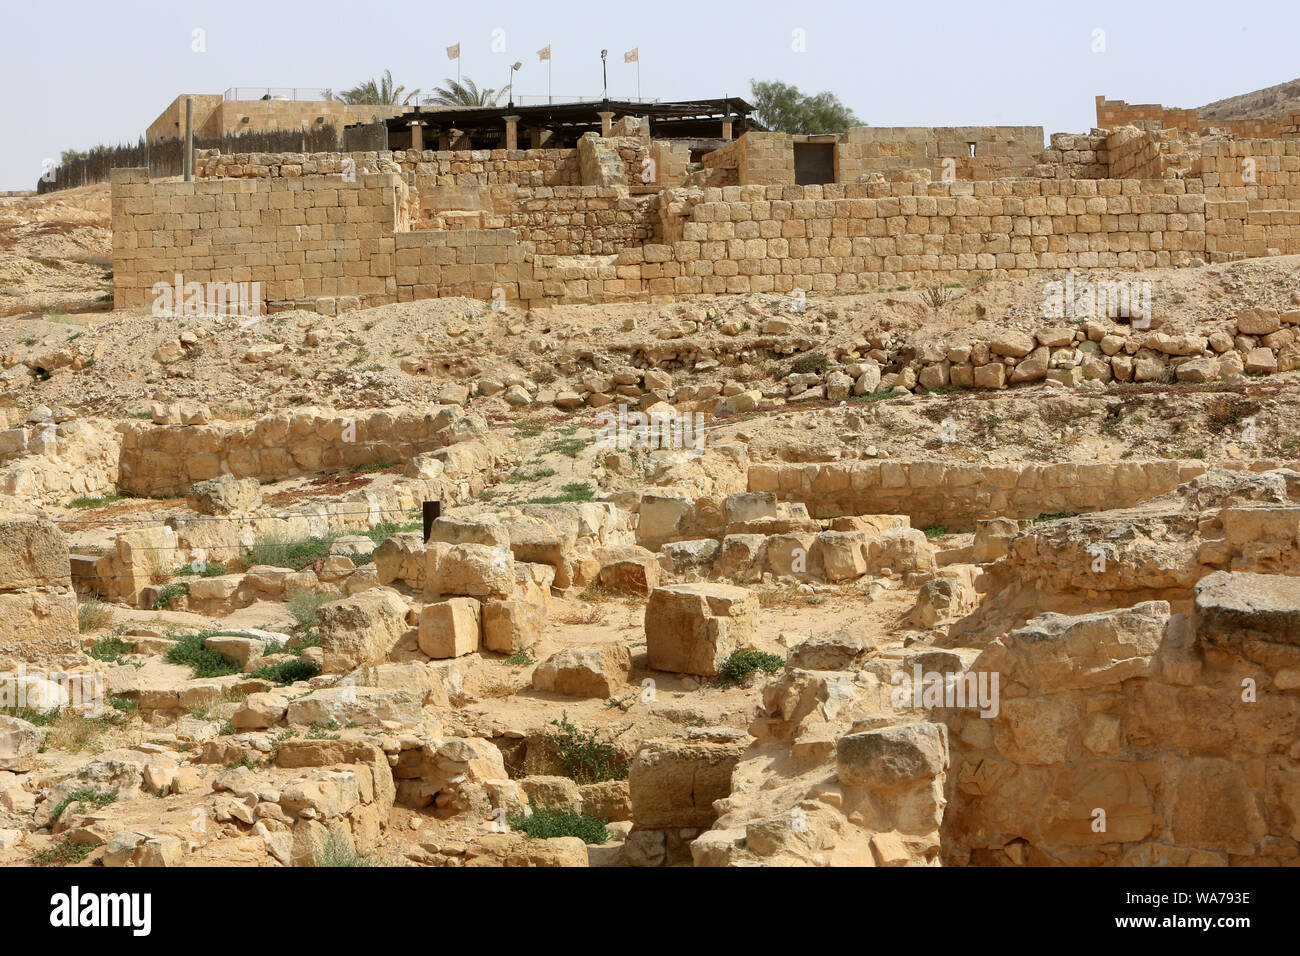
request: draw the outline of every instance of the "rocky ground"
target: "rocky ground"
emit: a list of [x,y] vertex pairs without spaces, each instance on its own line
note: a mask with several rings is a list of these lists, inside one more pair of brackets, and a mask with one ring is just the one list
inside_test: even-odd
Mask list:
[[[1295,862],[1294,727],[1300,515],[1300,278],[1293,258],[1109,276],[1153,283],[1153,321],[1042,316],[1042,281],[998,278],[967,288],[896,289],[810,297],[744,296],[680,304],[571,305],[521,312],[461,298],[400,304],[332,316],[172,317],[111,311],[106,186],[0,201],[0,503],[0,670],[0,863],[55,865],[926,865],[1105,864],[1155,856],[1173,863]],[[703,448],[629,446],[601,432],[619,406],[657,416],[701,415]],[[997,715],[893,693],[913,670],[948,682],[1005,674]],[[1219,714],[1227,741],[1190,714],[1248,671],[1270,695],[1263,717]],[[1265,808],[1225,837],[1192,787]],[[1100,802],[1121,826],[1099,837],[1081,821]],[[434,498],[445,510],[425,541],[418,503]],[[337,435],[365,414],[359,454]],[[1257,764],[1220,766],[1235,746]],[[103,707],[77,707],[82,683]]]

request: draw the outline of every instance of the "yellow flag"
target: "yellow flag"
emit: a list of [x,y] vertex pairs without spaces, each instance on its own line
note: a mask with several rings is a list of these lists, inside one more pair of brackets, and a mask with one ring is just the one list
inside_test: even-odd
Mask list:
[[460,44],[459,42],[446,48],[447,55],[449,60],[455,60],[460,58]]
[[549,44],[537,52],[539,58],[539,62],[549,60],[551,59],[551,47]]
[[634,48],[632,50],[625,52],[624,57],[625,63],[638,62],[639,58],[639,48]]

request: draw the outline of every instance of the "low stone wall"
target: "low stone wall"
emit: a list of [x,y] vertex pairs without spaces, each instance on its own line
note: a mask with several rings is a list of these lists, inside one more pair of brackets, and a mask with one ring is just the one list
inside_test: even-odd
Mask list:
[[198,179],[270,178],[373,173],[384,171],[387,164],[394,164],[401,173],[428,176],[436,187],[449,187],[512,185],[533,187],[578,185],[582,183],[576,148],[563,149],[485,150],[396,150],[352,152],[294,153],[253,153],[223,154],[216,150],[196,150],[195,173]]
[[949,711],[951,767],[942,841],[946,861],[957,865],[1192,866],[1284,864],[1300,859],[1300,778],[1294,770],[1292,729],[1300,719],[1300,671],[1295,670],[1295,631],[1300,612],[1300,578],[1218,571],[1200,579],[1191,615],[1170,615],[1168,604],[1159,601],[1078,617],[1044,615],[991,644],[970,666],[970,673],[999,675],[998,712],[983,717],[974,709]]
[[[1132,461],[1109,463],[1012,464],[995,466],[932,461],[844,461],[812,464],[750,464],[749,491],[774,493],[780,501],[803,503],[814,518],[890,513],[908,515],[914,528],[941,525],[953,530],[971,530],[976,519],[997,517],[1034,518],[1042,515],[1129,507],[1170,490],[1213,467],[1244,470],[1243,462],[1210,463],[1171,461]],[[1283,467],[1280,462],[1262,461],[1251,464],[1251,471]]]
[[173,426],[131,421],[119,426],[123,439],[118,488],[125,493],[143,496],[183,495],[196,482],[227,474],[234,477],[273,480],[316,473],[324,469],[350,467],[381,462],[403,462],[418,455],[482,436],[485,425],[454,406],[439,406],[432,410],[412,407],[363,411],[353,419],[330,409],[308,409],[278,413],[249,422],[221,422],[191,426]]
[[32,516],[0,515],[0,661],[11,657],[31,664],[76,651],[79,646],[76,599],[71,584],[68,547],[65,535],[49,520]]

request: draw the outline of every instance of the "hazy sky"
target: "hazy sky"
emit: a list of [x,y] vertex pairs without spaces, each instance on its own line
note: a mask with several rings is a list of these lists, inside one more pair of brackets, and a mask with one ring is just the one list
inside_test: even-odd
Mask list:
[[[1300,3],[1263,0],[1252,2],[991,2],[839,3],[785,0],[546,2],[313,2],[0,0],[0,87],[8,90],[0,114],[0,189],[33,188],[44,158],[102,143],[132,142],[179,93],[219,93],[232,86],[347,87],[389,68],[400,85],[428,89],[456,71],[443,49],[460,40],[464,74],[489,87],[504,87],[510,62],[523,61],[515,92],[544,96],[548,73],[534,51],[551,43],[555,94],[600,95],[600,50],[609,48],[610,97],[635,95],[636,66],[622,62],[625,49],[640,47],[642,94],[670,100],[747,94],[749,79],[780,79],[809,92],[833,90],[869,125],[1042,125],[1046,132],[1085,131],[1095,123],[1094,95],[1188,107],[1300,77]],[[205,52],[193,51],[195,29],[205,30]],[[505,52],[493,52],[493,30],[503,30]],[[795,51],[795,30],[804,30],[806,50]],[[1104,31],[1104,52],[1093,52],[1096,30]]]

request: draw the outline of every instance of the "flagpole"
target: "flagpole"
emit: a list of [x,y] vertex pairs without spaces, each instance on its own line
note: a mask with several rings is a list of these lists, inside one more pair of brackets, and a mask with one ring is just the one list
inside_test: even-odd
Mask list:
[[552,103],[552,73],[553,63],[551,55],[548,53],[548,104]]
[[641,98],[640,70],[639,51],[638,49],[637,62],[637,98],[639,102]]

